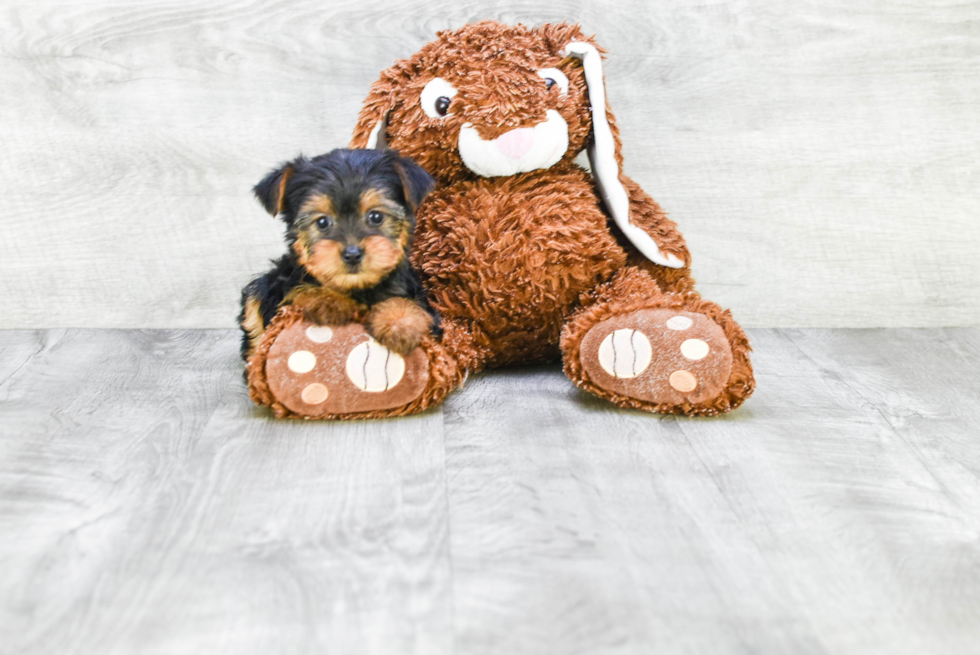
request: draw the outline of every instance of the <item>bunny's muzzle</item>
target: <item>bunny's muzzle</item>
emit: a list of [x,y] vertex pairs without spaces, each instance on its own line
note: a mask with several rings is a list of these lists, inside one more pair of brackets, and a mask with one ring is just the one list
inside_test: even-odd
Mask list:
[[546,112],[546,120],[531,127],[517,128],[504,133],[494,139],[484,140],[472,123],[464,123],[460,130],[458,146],[462,162],[473,172],[484,177],[507,176],[539,169],[547,169],[562,159],[568,148],[568,124],[559,112],[553,109]]

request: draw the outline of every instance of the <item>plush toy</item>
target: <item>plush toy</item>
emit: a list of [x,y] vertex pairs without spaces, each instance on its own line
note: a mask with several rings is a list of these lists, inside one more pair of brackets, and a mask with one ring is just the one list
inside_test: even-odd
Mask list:
[[[396,364],[402,383],[365,386],[370,338],[355,324],[344,329],[360,332],[318,346],[318,359],[329,361],[334,370],[325,386],[340,386],[329,408],[296,400],[282,415],[329,417],[387,416],[418,411],[441,400],[466,374],[492,367],[562,359],[566,375],[578,386],[619,406],[666,413],[710,416],[739,407],[754,389],[748,339],[728,311],[700,297],[689,272],[690,256],[680,233],[662,210],[637,184],[622,174],[621,137],[605,97],[601,48],[576,25],[510,26],[488,21],[441,33],[417,53],[382,72],[365,101],[350,147],[391,148],[421,164],[438,181],[435,189],[419,208],[412,260],[442,321],[443,339],[424,341],[418,352]],[[286,365],[295,350],[309,350],[308,326],[287,307],[272,324],[249,367],[253,398],[276,407],[277,389],[304,388],[311,380]],[[581,152],[587,151],[590,171],[575,162]]]

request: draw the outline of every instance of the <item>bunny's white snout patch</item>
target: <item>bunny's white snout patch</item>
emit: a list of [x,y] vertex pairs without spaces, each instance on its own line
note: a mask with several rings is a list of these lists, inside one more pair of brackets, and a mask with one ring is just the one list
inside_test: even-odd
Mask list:
[[460,131],[458,145],[460,155],[465,165],[473,172],[484,177],[508,176],[523,172],[549,168],[562,158],[568,147],[568,124],[557,110],[547,110],[545,121],[529,128],[519,128],[511,130],[492,140],[483,140],[471,123],[464,124]]

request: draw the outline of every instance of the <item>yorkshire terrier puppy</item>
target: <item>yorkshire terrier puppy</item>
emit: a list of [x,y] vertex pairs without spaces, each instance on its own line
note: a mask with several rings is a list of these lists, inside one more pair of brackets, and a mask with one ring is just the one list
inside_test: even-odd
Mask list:
[[288,304],[301,307],[308,320],[320,325],[341,325],[356,321],[363,322],[369,334],[387,348],[404,356],[412,351],[428,333],[438,329],[438,317],[426,299],[420,280],[409,264],[407,254],[414,228],[417,206],[433,187],[433,178],[414,162],[392,151],[340,149],[309,159],[302,156],[269,173],[253,190],[269,214],[280,217],[286,224],[287,254],[273,262],[273,268],[244,287],[239,321],[243,332],[241,354],[246,361],[279,308]]

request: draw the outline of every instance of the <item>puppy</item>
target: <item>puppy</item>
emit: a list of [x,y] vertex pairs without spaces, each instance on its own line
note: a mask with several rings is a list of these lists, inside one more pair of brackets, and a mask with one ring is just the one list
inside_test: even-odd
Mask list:
[[392,351],[407,356],[432,330],[438,330],[438,317],[426,299],[420,280],[409,264],[407,254],[414,228],[416,208],[435,184],[431,176],[409,159],[400,157],[393,151],[339,149],[310,159],[301,156],[268,174],[253,190],[269,214],[280,217],[286,224],[287,254],[273,262],[273,268],[243,288],[240,322],[243,333],[241,355],[247,361],[279,307],[289,304],[299,306],[310,321],[320,325],[341,325],[355,321],[363,322],[370,335]]

